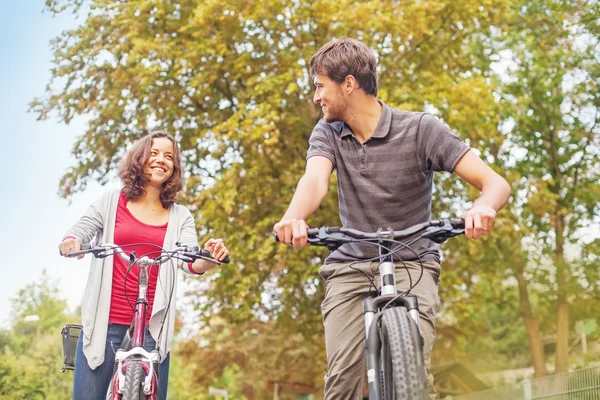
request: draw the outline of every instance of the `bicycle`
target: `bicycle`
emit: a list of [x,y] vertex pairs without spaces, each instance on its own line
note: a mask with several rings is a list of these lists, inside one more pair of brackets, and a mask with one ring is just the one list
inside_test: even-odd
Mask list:
[[[392,256],[398,248],[409,246],[420,238],[427,238],[441,244],[449,238],[464,233],[464,219],[442,219],[418,224],[403,230],[384,230],[380,229],[376,232],[364,232],[344,227],[325,227],[308,229],[308,241],[310,245],[324,246],[333,251],[345,243],[355,242],[368,243],[379,246],[379,256],[380,288],[376,294],[364,300],[363,311],[365,322],[365,349],[367,361],[367,376],[369,387],[369,400],[392,399],[428,399],[425,368],[423,357],[423,339],[420,333],[418,299],[409,292],[418,283],[421,278],[404,293],[399,293],[396,287],[395,268]],[[412,237],[408,243],[399,241]],[[424,271],[421,267],[421,277]]]
[[[229,255],[221,261],[213,259],[208,250],[200,249],[198,245],[184,245],[176,242],[176,248],[172,250],[161,249],[159,257],[151,258],[146,255],[136,258],[135,253],[126,253],[120,246],[113,244],[102,244],[95,246],[88,244],[82,245],[80,251],[69,253],[68,258],[90,253],[97,258],[103,258],[113,255],[118,255],[129,263],[128,272],[135,263],[140,267],[138,277],[138,296],[136,300],[134,317],[121,346],[116,352],[113,373],[106,395],[106,400],[156,400],[158,396],[159,370],[160,356],[158,348],[159,340],[156,340],[156,347],[151,351],[146,351],[143,346],[146,329],[146,319],[149,306],[146,296],[148,285],[148,268],[152,266],[158,266],[172,259],[177,259],[187,262],[193,262],[198,259],[212,262],[218,265],[231,262]],[[65,369],[72,369],[73,363],[67,363],[67,354],[73,353],[65,348]]]

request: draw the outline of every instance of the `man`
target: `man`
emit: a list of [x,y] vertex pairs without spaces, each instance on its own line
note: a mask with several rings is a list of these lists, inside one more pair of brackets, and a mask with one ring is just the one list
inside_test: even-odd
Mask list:
[[[469,239],[488,234],[492,230],[496,213],[508,200],[510,188],[507,182],[482,161],[473,151],[446,126],[430,115],[392,109],[376,98],[377,92],[376,60],[370,48],[359,42],[346,37],[326,43],[311,59],[308,66],[316,88],[313,101],[321,106],[324,117],[315,127],[309,141],[306,168],[287,211],[274,229],[281,241],[299,248],[307,245],[307,225],[304,221],[317,210],[328,191],[329,179],[333,169],[337,170],[340,219],[344,226],[364,231],[375,231],[379,228],[403,229],[415,224],[428,221],[431,215],[432,181],[434,171],[454,172],[467,182],[481,191],[481,195],[462,216],[466,223],[465,235]],[[376,277],[378,262],[361,260],[376,259],[378,252],[375,246],[348,244],[333,251],[318,272],[327,283],[327,291],[322,306],[328,364],[328,370],[325,380],[325,398],[331,400],[363,399],[364,353],[364,321],[362,315],[362,302],[369,292],[369,282],[363,274]],[[411,245],[424,262],[424,275],[420,283],[411,291],[419,297],[421,332],[425,340],[424,357],[428,368],[435,335],[435,314],[439,305],[438,290],[441,256],[437,245],[426,238]],[[408,290],[409,274],[417,277],[421,268],[416,254],[403,248],[396,253],[395,261],[404,260],[409,272],[400,263],[396,263],[396,277],[399,290]],[[432,398],[436,397],[432,375],[428,374],[428,389]]]

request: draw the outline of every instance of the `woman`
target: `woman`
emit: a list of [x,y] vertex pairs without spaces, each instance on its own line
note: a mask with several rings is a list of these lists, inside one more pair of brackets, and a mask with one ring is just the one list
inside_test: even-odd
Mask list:
[[[197,243],[197,236],[193,217],[188,209],[175,203],[175,196],[182,188],[183,179],[180,150],[173,137],[166,132],[156,131],[138,141],[121,162],[118,172],[124,188],[104,194],[69,231],[59,246],[61,253],[67,255],[80,249],[81,243],[88,243],[99,233],[101,243],[114,243],[121,246],[139,242],[145,245],[125,247],[128,252],[133,251],[138,255],[157,255],[161,252],[156,246],[171,249],[176,247],[176,242],[187,244]],[[138,286],[137,265],[128,273],[128,264],[119,256],[92,260],[82,306],[82,330],[77,347],[73,395],[74,400],[104,399],[113,372],[114,356],[134,316],[134,312],[129,302],[135,302]],[[159,399],[166,399],[171,343],[174,329],[176,277],[172,268],[166,262],[161,268],[151,267],[147,298],[149,303],[146,350],[152,350],[158,339],[161,358],[159,392]],[[210,238],[203,247],[210,251],[213,258],[221,261],[229,254],[221,239]],[[189,274],[202,274],[216,265],[199,259],[192,264],[179,263],[179,267]]]

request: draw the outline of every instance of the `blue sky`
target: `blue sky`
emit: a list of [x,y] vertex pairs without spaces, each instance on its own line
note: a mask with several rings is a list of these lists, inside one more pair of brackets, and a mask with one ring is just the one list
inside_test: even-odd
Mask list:
[[62,294],[73,308],[79,304],[83,292],[89,261],[65,260],[58,256],[57,244],[66,230],[105,189],[96,184],[91,184],[85,192],[74,196],[71,204],[57,195],[59,179],[69,166],[75,163],[70,151],[76,138],[84,132],[85,126],[84,121],[76,121],[67,126],[56,117],[46,121],[36,121],[34,114],[28,112],[28,103],[36,97],[44,95],[46,85],[49,81],[52,55],[49,42],[62,31],[76,26],[78,22],[71,13],[55,16],[48,12],[43,13],[44,0],[22,1],[0,0],[0,113],[3,162],[2,166],[6,172],[2,188],[0,215],[2,226],[0,238],[5,250],[0,270],[4,279],[0,279],[0,327],[6,327],[10,314],[10,298],[14,298],[18,290],[28,284],[39,280],[44,267],[52,280],[57,280]]

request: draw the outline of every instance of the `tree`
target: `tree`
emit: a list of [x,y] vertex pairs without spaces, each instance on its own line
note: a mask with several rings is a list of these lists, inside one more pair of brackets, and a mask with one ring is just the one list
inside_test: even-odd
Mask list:
[[[17,296],[12,300],[11,321],[12,330],[1,332],[0,367],[0,399],[32,399],[65,400],[71,397],[72,374],[59,374],[63,361],[62,339],[60,333],[61,327],[73,316],[68,315],[65,301],[60,298],[57,286],[52,282],[44,270],[39,281],[30,284],[19,290]],[[29,320],[24,317],[34,315],[40,318]]]
[[566,372],[568,367],[569,305],[583,288],[575,270],[575,263],[564,255],[569,246],[580,247],[586,242],[580,233],[592,223],[599,210],[597,197],[600,192],[597,183],[600,176],[599,170],[598,113],[599,100],[597,66],[600,55],[598,41],[597,23],[591,23],[590,14],[598,16],[598,3],[594,1],[529,1],[523,3],[515,17],[515,28],[505,34],[512,61],[508,78],[501,90],[503,101],[512,106],[507,108],[504,118],[507,129],[507,139],[511,144],[515,169],[520,175],[515,206],[522,212],[518,227],[531,241],[531,256],[537,254],[539,260],[550,259],[553,267],[547,282],[555,297],[557,342],[556,355],[556,372]]
[[[511,290],[516,279],[521,313],[526,328],[536,377],[547,375],[542,335],[558,334],[556,371],[567,370],[567,342],[569,334],[569,303],[579,305],[577,315],[581,318],[595,315],[588,310],[593,304],[596,274],[590,264],[578,260],[575,254],[589,242],[589,227],[593,224],[597,214],[598,144],[597,112],[598,108],[598,2],[523,1],[515,4],[507,28],[497,30],[484,48],[484,57],[497,61],[492,78],[497,82],[494,86],[499,127],[506,135],[501,146],[489,145],[483,156],[504,174],[513,185],[513,197],[505,212],[499,215],[494,235],[481,246],[465,246],[456,242],[450,242],[445,272],[451,272],[450,280],[456,287],[446,285],[445,294],[457,304],[448,314],[462,319],[456,325],[463,327],[474,337],[477,326],[468,322],[484,304],[477,298],[478,288],[493,280],[505,290]],[[556,324],[548,313],[550,301],[556,305]],[[572,257],[564,257],[570,248]],[[446,199],[445,206],[455,199]],[[477,271],[473,271],[472,265],[478,265]],[[469,260],[463,263],[461,256]],[[469,193],[471,199],[477,194]]]
[[188,338],[178,345],[175,351],[176,358],[182,358],[186,373],[185,385],[192,390],[198,390],[203,393],[207,392],[209,387],[218,384],[232,392],[237,392],[249,399],[273,398],[273,386],[275,382],[287,387],[300,386],[312,392],[321,392],[324,357],[324,340],[319,331],[308,340],[300,332],[288,333],[272,322],[253,321],[232,324],[216,315],[197,337]]
[[[59,297],[59,290],[56,284],[52,282],[47,274],[46,270],[43,270],[40,281],[29,284],[17,292],[17,296],[11,300],[12,306],[11,314],[12,328],[17,336],[25,336],[36,332],[39,334],[52,333],[56,333],[56,329],[66,324],[70,318],[67,312],[67,302]],[[29,316],[34,317],[34,321],[29,321],[25,318]]]

